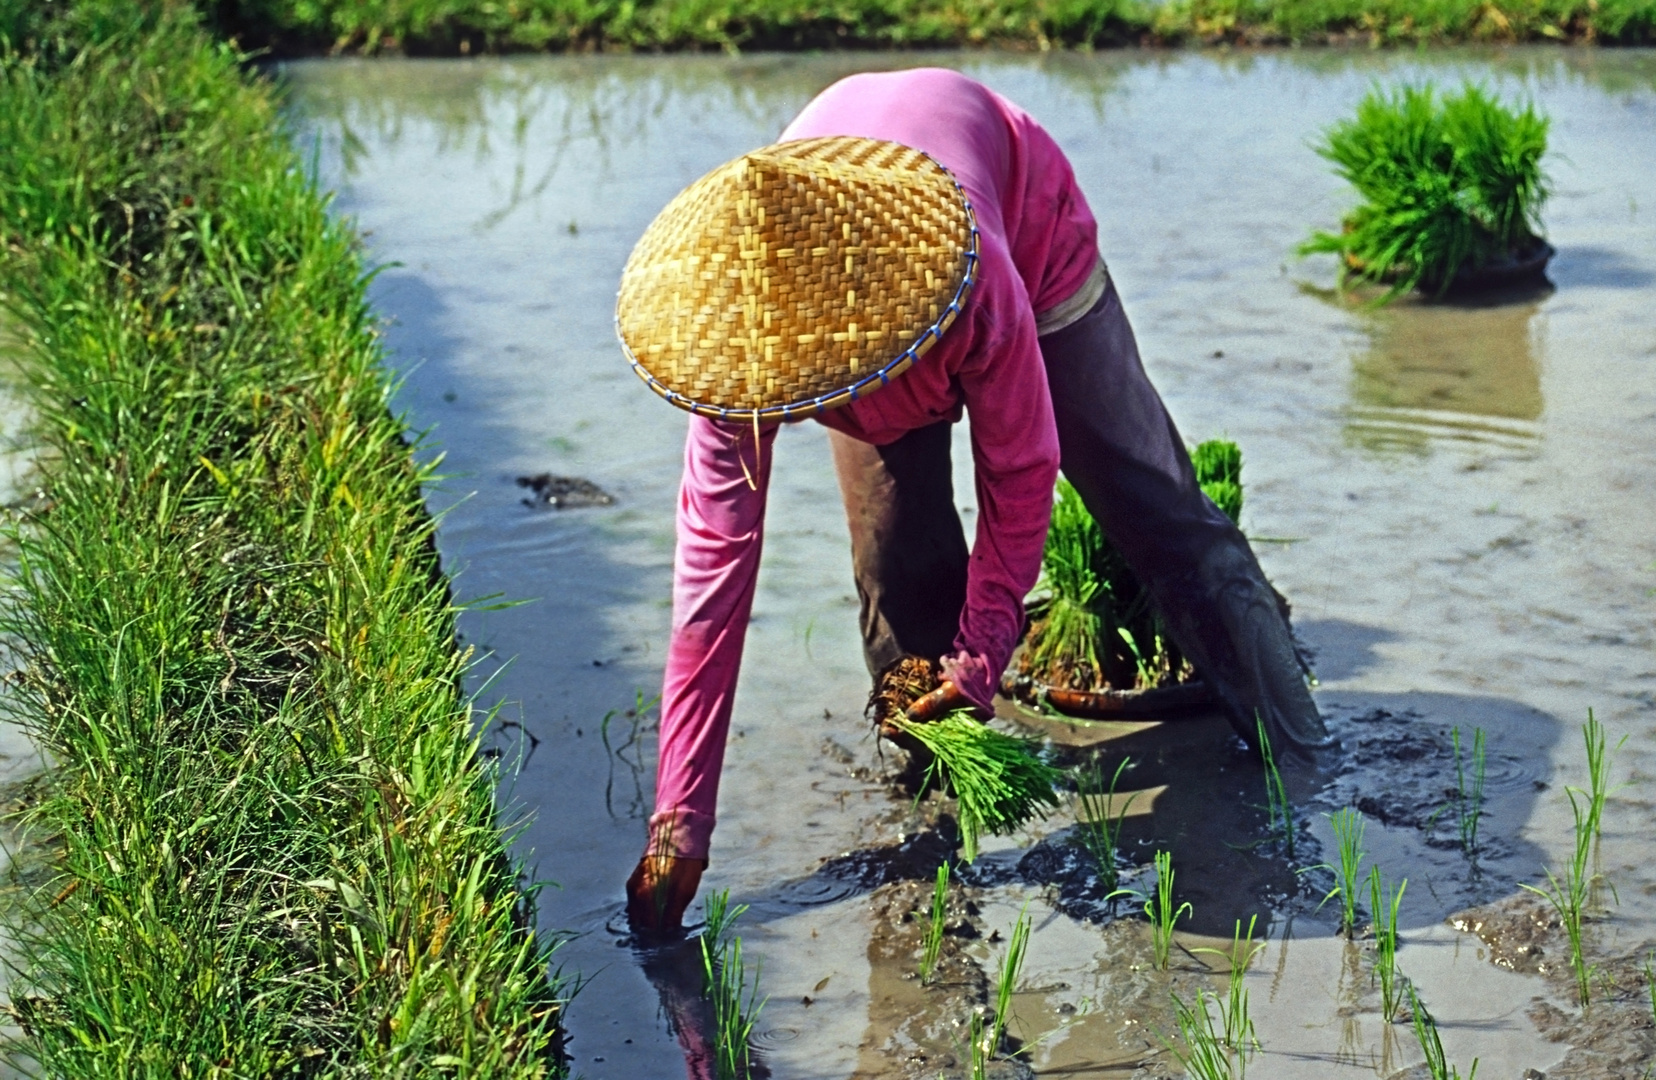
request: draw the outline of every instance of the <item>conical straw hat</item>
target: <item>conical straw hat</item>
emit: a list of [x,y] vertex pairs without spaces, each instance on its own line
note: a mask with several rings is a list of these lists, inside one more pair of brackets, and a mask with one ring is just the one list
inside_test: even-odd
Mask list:
[[670,403],[699,414],[735,420],[786,419],[821,413],[879,389],[926,352],[959,314],[977,274],[978,236],[971,206],[952,174],[924,153],[896,143],[853,137],[828,137],[780,143],[749,153],[710,172],[674,198],[640,238],[623,272],[616,313],[618,335],[636,373]]

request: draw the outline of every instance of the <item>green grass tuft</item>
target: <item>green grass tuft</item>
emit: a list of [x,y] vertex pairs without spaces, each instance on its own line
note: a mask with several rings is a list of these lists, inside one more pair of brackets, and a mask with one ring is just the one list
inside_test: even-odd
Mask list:
[[356,235],[331,217],[287,141],[269,88],[246,74],[237,53],[203,36],[185,6],[112,1],[54,4],[0,3],[0,218],[0,289],[25,341],[20,374],[41,448],[39,482],[50,501],[11,529],[19,560],[0,624],[21,665],[8,701],[53,764],[26,828],[44,854],[43,878],[9,914],[18,942],[10,996],[32,1072],[65,1077],[242,1075],[535,1077],[560,1074],[558,1022],[565,990],[548,977],[551,941],[541,937],[495,804],[497,769],[481,751],[448,595],[405,426],[394,416]]
[[892,723],[919,741],[935,756],[931,771],[956,796],[964,859],[969,863],[976,859],[979,839],[986,834],[1005,835],[1058,806],[1057,785],[1063,774],[1040,759],[1032,742],[993,730],[972,717],[970,713],[962,710],[933,721],[918,723],[894,717]]
[[1331,253],[1339,256],[1342,285],[1352,280],[1391,284],[1384,301],[1418,286],[1442,293],[1463,267],[1478,267],[1530,250],[1541,235],[1540,211],[1549,191],[1541,166],[1550,124],[1529,105],[1509,110],[1478,86],[1468,84],[1457,94],[1441,95],[1428,83],[1387,93],[1375,88],[1359,105],[1355,117],[1329,127],[1318,150],[1357,191],[1363,202],[1346,217],[1339,233],[1318,232],[1300,248],[1302,254]]

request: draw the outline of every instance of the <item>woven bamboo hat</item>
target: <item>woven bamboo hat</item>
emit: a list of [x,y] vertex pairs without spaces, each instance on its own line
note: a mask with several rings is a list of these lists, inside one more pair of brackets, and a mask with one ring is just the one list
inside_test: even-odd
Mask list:
[[725,164],[685,189],[659,214],[635,247],[622,275],[616,317],[618,335],[636,374],[670,403],[701,415],[740,420],[784,420],[813,415],[855,400],[884,386],[934,345],[961,310],[977,276],[978,237],[973,210],[953,175],[923,152],[892,142],[852,137],[826,137],[774,144]]

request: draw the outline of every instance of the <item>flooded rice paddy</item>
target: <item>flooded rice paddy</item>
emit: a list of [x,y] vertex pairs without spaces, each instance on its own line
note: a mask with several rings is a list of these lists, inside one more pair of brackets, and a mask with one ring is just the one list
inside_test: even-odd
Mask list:
[[[612,295],[629,247],[662,204],[706,169],[772,138],[815,91],[850,70],[933,62],[959,67],[1029,108],[1071,154],[1150,371],[1188,440],[1227,434],[1245,449],[1249,531],[1316,658],[1318,697],[1345,749],[1334,770],[1288,777],[1306,830],[1295,858],[1266,843],[1261,772],[1213,717],[1151,725],[1037,723],[1065,760],[1133,758],[1123,786],[1142,792],[1125,831],[1131,863],[1171,850],[1181,899],[1193,904],[1169,973],[1152,970],[1147,929],[1130,904],[1107,905],[1076,854],[1070,812],[992,845],[956,888],[939,987],[913,979],[931,871],[948,852],[947,823],[895,792],[860,713],[866,692],[845,531],[822,428],[798,424],[778,440],[765,559],[735,714],[707,887],[752,907],[739,924],[768,996],[755,1041],[766,1070],[780,1079],[962,1075],[966,1027],[1025,904],[1036,925],[1011,1027],[1038,1076],[1172,1076],[1170,994],[1219,984],[1208,952],[1256,913],[1269,938],[1247,979],[1265,1078],[1388,1076],[1421,1060],[1407,1026],[1382,1024],[1366,948],[1338,937],[1327,872],[1299,872],[1333,854],[1326,813],[1351,804],[1366,816],[1368,860],[1408,882],[1398,963],[1436,1014],[1450,1060],[1483,1076],[1637,1077],[1656,1048],[1631,967],[1656,938],[1656,53],[1522,50],[1516,52],[539,58],[468,62],[308,62],[287,67],[295,128],[383,268],[373,285],[408,416],[446,457],[431,495],[445,562],[477,607],[461,620],[483,701],[504,701],[495,746],[517,766],[506,795],[527,821],[518,847],[556,887],[541,893],[542,924],[574,935],[559,956],[585,983],[569,1014],[574,1069],[593,1080],[704,1074],[698,959],[689,948],[644,949],[625,935],[621,885],[641,846],[654,745],[645,704],[658,692],[669,614],[672,523],[684,421],[631,376],[612,337]],[[1292,258],[1308,230],[1335,224],[1349,196],[1307,144],[1375,83],[1422,76],[1531,96],[1552,116],[1551,287],[1463,305],[1402,304],[1377,313],[1330,301],[1331,265]],[[1613,1000],[1582,1018],[1561,978],[1561,941],[1513,899],[1570,851],[1567,786],[1585,784],[1580,726],[1590,707],[1624,745],[1616,753],[1601,859],[1619,900],[1590,929]],[[1475,862],[1456,846],[1453,727],[1489,735],[1488,812]],[[964,431],[957,436],[957,492],[971,493]],[[597,485],[523,484],[548,473]],[[546,489],[586,504],[551,508]]]

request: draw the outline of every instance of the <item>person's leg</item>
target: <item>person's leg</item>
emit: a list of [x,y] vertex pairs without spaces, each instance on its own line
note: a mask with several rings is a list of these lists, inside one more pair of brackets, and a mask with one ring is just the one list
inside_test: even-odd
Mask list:
[[861,605],[860,619],[866,664],[874,676],[903,655],[917,655],[933,661],[952,650],[965,597],[969,552],[953,497],[950,450],[951,424],[942,422],[912,432],[886,446],[872,446],[831,429],[829,435],[851,536],[854,574]]
[[1284,614],[1244,536],[1199,489],[1184,443],[1143,368],[1132,331],[1112,282],[1099,302],[1077,322],[1041,339],[1060,443],[1062,469],[1104,531],[1149,590],[1174,640],[1215,692],[1236,730],[1255,745],[1255,716],[1263,719],[1274,747],[1306,750],[1328,745],[1330,739],[1308,691]]

